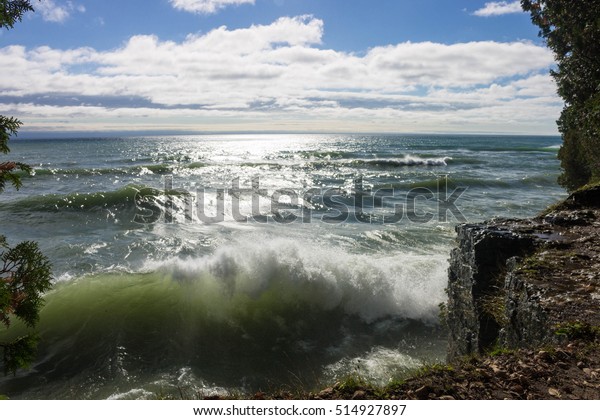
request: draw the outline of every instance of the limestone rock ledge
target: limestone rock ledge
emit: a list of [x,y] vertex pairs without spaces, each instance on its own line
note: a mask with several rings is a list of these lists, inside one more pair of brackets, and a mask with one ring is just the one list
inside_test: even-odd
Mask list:
[[600,185],[572,193],[568,199],[538,217],[531,219],[495,219],[482,223],[456,226],[458,246],[451,253],[446,314],[449,331],[448,359],[465,355],[483,353],[495,347],[512,348],[533,348],[548,344],[558,344],[564,337],[561,331],[577,325],[600,326]]

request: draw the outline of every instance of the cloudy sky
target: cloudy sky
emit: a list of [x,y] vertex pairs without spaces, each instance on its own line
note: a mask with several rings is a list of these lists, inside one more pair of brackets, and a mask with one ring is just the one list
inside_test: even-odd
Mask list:
[[28,14],[13,30],[0,32],[0,114],[18,116],[25,124],[21,132],[226,131],[409,132],[436,132],[556,134],[556,119],[563,105],[547,72],[553,65],[553,55],[537,37],[537,31],[515,1],[490,2],[471,0],[33,0],[37,12]]

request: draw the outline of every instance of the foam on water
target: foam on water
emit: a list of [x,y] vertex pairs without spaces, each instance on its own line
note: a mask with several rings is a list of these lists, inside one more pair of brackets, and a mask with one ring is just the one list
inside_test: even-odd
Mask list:
[[422,361],[400,351],[388,348],[376,347],[368,352],[357,357],[350,358],[346,357],[330,365],[325,368],[325,377],[330,381],[335,381],[336,379],[355,376],[363,379],[371,383],[383,386],[392,381],[399,378],[408,373],[417,369],[423,365]]
[[[278,298],[284,301],[309,303],[325,310],[340,308],[347,314],[360,316],[367,323],[385,316],[395,316],[434,321],[437,314],[437,305],[444,299],[443,290],[446,282],[447,256],[443,254],[436,255],[402,254],[375,256],[350,254],[337,249],[318,247],[307,243],[301,244],[285,239],[267,240],[260,238],[249,238],[248,243],[222,247],[214,255],[197,259],[173,259],[161,262],[149,262],[146,268],[154,272],[164,273],[177,281],[197,283],[210,290],[221,288],[227,296],[242,295],[255,298],[277,290]],[[223,301],[217,305],[223,309]]]

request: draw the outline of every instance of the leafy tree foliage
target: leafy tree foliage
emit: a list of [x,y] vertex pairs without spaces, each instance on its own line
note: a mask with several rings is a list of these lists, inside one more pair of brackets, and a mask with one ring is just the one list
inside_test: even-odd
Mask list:
[[[32,242],[23,242],[13,248],[9,247],[4,236],[0,236],[0,321],[7,329],[15,318],[24,323],[26,327],[33,328],[38,323],[40,307],[43,303],[42,295],[51,288],[51,266],[47,258],[40,252],[36,243]],[[32,333],[17,338],[9,342],[0,342],[0,347],[3,351],[3,365],[5,373],[14,372],[19,368],[26,367],[34,360],[38,339],[36,334]],[[24,13],[33,9],[29,1],[17,0],[0,0],[0,28],[12,28],[15,23],[21,20]],[[16,170],[29,170],[29,166],[15,162],[0,162],[0,192],[4,190],[6,183],[11,182],[15,188],[21,187],[21,180]],[[0,153],[5,154],[9,152],[8,141],[12,135],[16,135],[21,123],[18,119],[0,115]]]
[[[13,248],[9,248],[4,237],[0,237],[0,322],[9,328],[13,316],[20,320],[28,327],[33,328],[39,320],[39,311],[43,303],[42,295],[51,288],[51,266],[47,258],[40,252],[36,243],[32,242],[23,242]],[[34,334],[29,334],[7,343],[0,343],[0,348],[4,349],[3,360],[5,373],[15,372],[17,368],[26,366],[34,360],[38,337]]]
[[[19,174],[14,172],[16,170],[20,170],[28,172],[32,169],[28,165],[16,162],[0,162],[0,193],[4,190],[7,182],[9,182],[17,189],[21,187],[22,183]],[[16,135],[18,129],[21,125],[20,121],[14,118],[0,115],[0,153],[5,154],[9,152],[8,141],[11,135]]]
[[34,11],[34,10],[29,0],[0,0],[0,27],[13,28],[15,23],[22,20],[23,15],[28,11]]
[[[29,0],[0,0],[0,29],[4,28],[9,29],[13,28],[15,23],[22,20],[24,13],[34,10]],[[30,168],[25,164],[14,162],[0,162],[0,193],[4,190],[6,183],[9,182],[16,188],[20,188],[21,184],[20,177],[12,171],[19,170],[29,171]],[[9,152],[8,141],[11,135],[16,135],[19,127],[21,126],[21,122],[14,118],[0,115],[0,153],[5,154]]]
[[563,145],[559,154],[563,171],[558,181],[570,191],[590,182],[600,181],[600,0],[521,0],[522,8],[531,14],[532,22],[540,28],[540,36],[546,40],[548,46],[554,51],[558,66],[552,73],[558,87],[558,92],[565,102],[565,107],[558,122],[559,129],[563,137]]

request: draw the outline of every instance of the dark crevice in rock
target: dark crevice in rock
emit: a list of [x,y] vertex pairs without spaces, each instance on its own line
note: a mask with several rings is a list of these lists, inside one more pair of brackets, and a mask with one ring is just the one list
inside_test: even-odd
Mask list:
[[450,333],[449,348],[449,357],[482,352],[495,344],[502,328],[501,321],[494,317],[495,310],[488,307],[496,301],[495,297],[502,293],[503,285],[509,259],[516,256],[524,256],[533,251],[535,239],[531,234],[521,234],[508,228],[509,224],[516,221],[505,220],[473,225],[463,225],[457,227],[459,247],[452,251],[449,273],[448,302],[448,324]]

